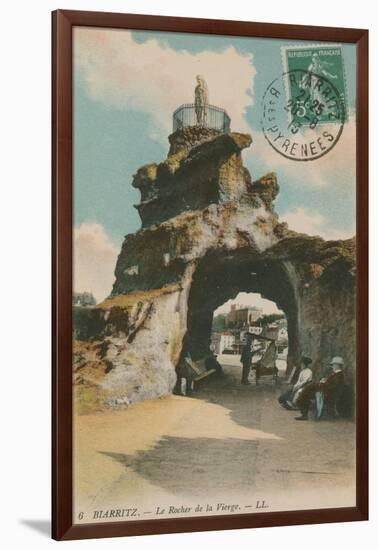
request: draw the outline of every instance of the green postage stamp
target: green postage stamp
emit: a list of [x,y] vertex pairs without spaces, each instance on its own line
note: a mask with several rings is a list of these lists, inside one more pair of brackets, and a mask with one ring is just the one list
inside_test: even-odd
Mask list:
[[336,144],[342,134],[347,117],[347,103],[342,50],[342,46],[337,44],[328,44],[312,45],[281,46],[283,73],[270,83],[265,92],[262,102],[262,116],[261,123],[264,135],[268,142],[279,154],[296,161],[306,161],[318,159],[328,153]]
[[[284,73],[290,74],[293,71],[306,73],[312,75],[316,75],[320,77],[330,84],[330,90],[336,89],[338,93],[340,101],[344,107],[344,122],[347,118],[347,112],[346,89],[342,51],[341,45],[333,44],[316,44],[309,46],[285,46],[281,47],[281,53]],[[292,119],[295,123],[299,123],[303,126],[310,126],[313,116],[314,108],[321,104],[320,94],[317,94],[316,89],[308,96],[303,92],[305,86],[301,85],[301,80],[287,78],[286,87],[287,99],[290,100],[296,99],[297,109],[291,111]],[[320,124],[329,122],[326,110],[319,108],[317,111],[317,123]]]

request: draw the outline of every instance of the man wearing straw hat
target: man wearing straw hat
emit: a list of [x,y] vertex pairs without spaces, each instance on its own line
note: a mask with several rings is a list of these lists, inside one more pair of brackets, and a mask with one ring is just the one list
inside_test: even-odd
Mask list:
[[314,398],[317,392],[321,392],[324,400],[328,403],[330,411],[334,412],[337,398],[340,390],[344,384],[344,376],[343,372],[344,362],[341,356],[336,356],[331,359],[330,366],[332,371],[329,376],[321,379],[318,383],[310,384],[305,388],[298,398],[297,402],[297,406],[301,411],[302,415],[295,420],[308,420],[308,415],[311,399]]

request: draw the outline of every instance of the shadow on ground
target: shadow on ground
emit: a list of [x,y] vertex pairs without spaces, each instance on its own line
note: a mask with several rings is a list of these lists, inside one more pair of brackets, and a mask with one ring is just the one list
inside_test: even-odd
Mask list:
[[140,451],[133,455],[102,451],[98,452],[131,469],[145,479],[171,493],[189,496],[206,494],[209,488],[216,491],[221,490],[227,494],[235,492],[239,495],[246,486],[250,489],[254,484],[254,480],[256,473],[256,454],[258,442],[239,439],[187,438],[172,437],[166,436],[160,440],[154,448],[148,450]]
[[[220,377],[214,377],[199,385],[193,398],[219,405],[228,411],[232,422],[244,428],[255,429],[267,433],[273,431],[280,439],[264,438],[254,439],[238,437],[216,437],[222,430],[214,430],[215,434],[211,438],[211,423],[209,436],[185,437],[165,435],[151,448],[128,454],[112,452],[108,449],[97,450],[102,455],[121,464],[126,472],[131,470],[145,480],[171,494],[192,497],[215,496],[220,495],[239,498],[249,492],[268,491],[280,494],[290,493],[294,487],[300,496],[307,491],[327,496],[350,486],[352,495],[355,474],[354,463],[354,450],[355,440],[353,423],[341,420],[334,422],[295,422],[295,416],[299,414],[294,411],[286,411],[278,405],[277,396],[287,387],[280,380],[276,386],[270,379],[260,381],[260,385],[253,384],[245,386],[240,385],[240,369],[229,367]],[[190,422],[190,418],[183,418],[184,424]]]
[[239,425],[248,428],[259,429],[261,426],[261,414],[263,401],[270,404],[267,405],[279,409],[281,414],[282,410],[278,404],[277,399],[280,394],[287,387],[280,381],[273,383],[270,377],[263,378],[257,386],[253,381],[250,385],[245,386],[240,384],[238,369],[233,369],[218,376],[203,380],[198,387],[198,390],[193,397],[198,399],[205,400],[211,403],[220,405],[226,408],[230,411],[230,418]]

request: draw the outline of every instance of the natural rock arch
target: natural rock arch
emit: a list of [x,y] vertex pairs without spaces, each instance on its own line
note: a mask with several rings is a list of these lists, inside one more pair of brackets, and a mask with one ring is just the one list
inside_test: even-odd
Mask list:
[[[347,365],[347,378],[354,381],[355,365],[355,240],[329,241],[291,231],[285,223],[280,222],[273,203],[280,189],[275,174],[270,173],[254,181],[243,164],[241,152],[253,142],[249,135],[236,133],[226,134],[199,127],[191,127],[176,132],[169,137],[170,149],[164,162],[144,166],[137,171],[132,184],[141,191],[141,201],[137,208],[142,220],[142,229],[125,237],[115,268],[116,279],[110,297],[94,308],[74,312],[74,329],[77,340],[89,341],[79,359],[81,365],[93,365],[93,356],[97,357],[99,367],[104,369],[101,385],[113,405],[119,399],[134,401],[171,394],[176,381],[175,368],[179,361],[184,341],[189,341],[193,355],[200,354],[208,345],[209,330],[213,309],[241,290],[260,293],[275,302],[286,314],[289,326],[289,369],[302,351],[311,355],[315,372],[325,366],[332,355],[342,355]],[[85,371],[84,367],[79,370],[83,378]]]

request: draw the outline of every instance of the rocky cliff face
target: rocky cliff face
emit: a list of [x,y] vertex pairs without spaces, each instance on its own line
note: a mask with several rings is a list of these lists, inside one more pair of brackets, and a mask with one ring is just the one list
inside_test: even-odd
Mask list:
[[341,355],[347,360],[349,376],[353,378],[355,363],[354,321],[355,317],[355,240],[329,242],[290,231],[286,224],[280,223],[273,206],[279,189],[276,176],[272,172],[254,181],[242,162],[241,152],[253,142],[249,135],[234,133],[226,134],[191,128],[170,135],[170,151],[165,161],[140,168],[134,178],[133,185],[141,190],[141,203],[137,207],[142,220],[142,228],[136,233],[125,237],[115,270],[116,279],[110,298],[88,311],[88,319],[81,317],[75,332],[98,358],[101,375],[94,379],[87,375],[86,350],[75,371],[80,384],[94,384],[101,388],[104,403],[115,405],[168,394],[172,391],[176,379],[175,370],[183,350],[190,352],[195,359],[209,350],[211,322],[214,309],[241,291],[258,292],[277,303],[286,313],[289,327],[289,368],[297,361],[301,351],[309,354],[314,358],[315,369],[320,369],[332,355]]
[[170,137],[171,146],[167,159],[159,164],[151,164],[141,167],[134,177],[132,185],[141,191],[141,201],[137,208],[142,220],[142,226],[146,227],[159,223],[175,216],[182,212],[202,209],[211,204],[218,204],[231,199],[237,199],[242,193],[249,175],[242,163],[240,154],[241,150],[251,144],[250,136],[236,133],[230,134],[221,134],[216,131],[193,127],[177,132]]

